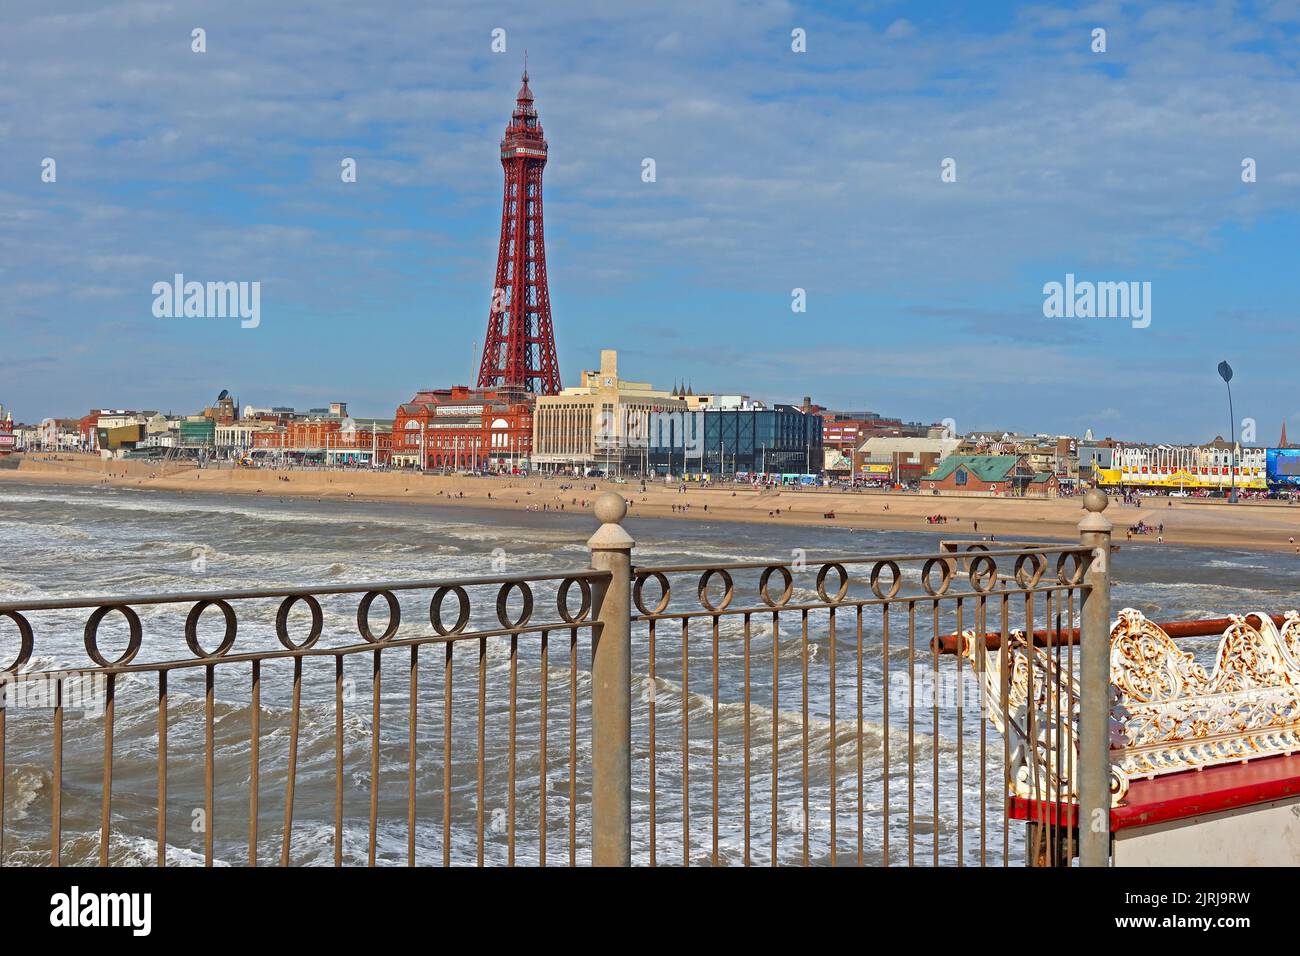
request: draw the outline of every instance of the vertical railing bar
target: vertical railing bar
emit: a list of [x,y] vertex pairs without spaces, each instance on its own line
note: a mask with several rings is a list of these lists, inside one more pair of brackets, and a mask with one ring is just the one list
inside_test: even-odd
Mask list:
[[747,867],[751,865],[751,683],[750,673],[751,625],[751,614],[747,611],[743,617],[743,716],[744,720],[743,739],[743,834],[744,840],[743,865]]
[[1048,823],[1048,866],[1060,865],[1061,807],[1061,747],[1053,748],[1053,744],[1061,744],[1061,672],[1059,668],[1053,675],[1052,667],[1060,662],[1060,644],[1053,632],[1053,623],[1060,627],[1060,597],[1055,591],[1048,591],[1043,598],[1043,609],[1044,625],[1048,633],[1048,643],[1044,671],[1048,675],[1044,682],[1043,688],[1048,697],[1048,719],[1054,723],[1047,735],[1047,769],[1049,810]]
[[339,868],[342,864],[343,778],[343,718],[344,696],[344,655],[335,655],[335,773],[334,818],[334,865]]
[[956,601],[956,631],[959,643],[959,652],[956,656],[955,683],[956,709],[956,781],[957,845],[957,866],[961,868],[964,864],[964,805],[965,801],[964,782],[964,694],[962,661],[963,655],[960,651],[963,629],[964,599],[959,597]]
[[6,734],[7,692],[12,685],[6,681],[0,681],[0,868],[4,865],[5,804],[6,796],[5,782],[6,776],[5,762],[7,741]]
[[368,867],[374,867],[376,863],[378,806],[379,762],[382,680],[381,667],[381,651],[377,650],[373,652],[372,673],[372,723],[371,744],[368,855]]
[[113,746],[116,673],[107,675],[104,732],[100,844],[99,855],[99,866],[108,867],[113,761]]
[[447,641],[445,645],[444,665],[443,738],[443,850],[443,867],[449,867],[451,859],[451,818],[452,766],[451,762],[452,744],[453,653],[454,641]]
[[210,664],[205,667],[205,751],[204,774],[205,811],[204,826],[204,867],[211,867],[213,862],[214,818],[214,781],[215,745],[214,732],[215,682],[215,666]]
[[477,834],[477,856],[476,865],[482,867],[485,863],[485,779],[486,715],[487,638],[479,638],[478,730],[476,830]]
[[772,795],[771,808],[771,829],[770,833],[771,851],[770,865],[774,867],[778,866],[778,809],[779,803],[778,780],[778,761],[779,667],[779,611],[772,611],[772,663],[771,760],[772,771],[771,790]]
[[681,735],[682,797],[683,802],[682,815],[682,840],[683,867],[690,867],[690,837],[689,759],[689,617],[683,617],[681,645],[682,661],[682,722]]
[[976,698],[980,703],[977,713],[980,741],[980,788],[979,792],[980,818],[980,867],[987,867],[987,765],[988,761],[987,742],[986,693],[985,686],[987,663],[987,649],[984,636],[987,632],[987,597],[982,593],[977,600],[975,634],[976,643],[973,649],[975,664]]
[[407,795],[408,807],[408,866],[415,866],[415,837],[417,813],[416,764],[418,737],[417,731],[419,644],[412,644],[409,673],[408,712],[408,791]]
[[915,621],[916,603],[913,598],[907,601],[908,609],[908,671],[909,693],[908,722],[908,867],[915,866],[915,731],[916,707],[915,666],[916,662],[915,643]]
[[1048,701],[1055,726],[1048,739],[1048,767],[1055,773],[1052,783],[1052,866],[1061,866],[1061,693],[1063,689],[1061,685],[1061,592],[1051,590],[1048,594],[1048,605],[1052,616],[1048,620],[1048,669],[1053,671],[1053,680],[1048,686],[1052,694]]
[[168,671],[162,670],[158,671],[159,682],[158,723],[158,750],[159,754],[157,796],[157,864],[160,868],[166,866],[166,820],[167,792],[168,700],[167,683]]
[[831,743],[829,781],[830,785],[829,814],[830,865],[835,867],[837,859],[836,845],[837,833],[837,768],[838,750],[836,696],[836,646],[837,642],[836,623],[836,609],[832,606],[829,611],[829,683],[830,705],[829,710]]
[[1033,632],[1035,620],[1033,591],[1028,589],[1025,593],[1025,644],[1027,687],[1026,696],[1027,731],[1026,744],[1034,809],[1030,816],[1034,822],[1033,830],[1034,834],[1029,851],[1030,865],[1036,865],[1041,857],[1044,804],[1037,749],[1036,702],[1034,687],[1034,667],[1036,660]]
[[517,676],[518,646],[518,635],[512,632],[510,648],[509,683],[508,768],[507,866],[515,866],[516,790]]
[[[891,749],[889,715],[890,689],[889,658],[889,605],[887,601],[882,606],[882,755],[883,760],[882,787],[883,866],[888,867],[890,863],[890,753]],[[862,606],[858,608],[858,725],[857,732],[858,770],[858,848],[859,866],[863,865],[864,792],[863,713]]]
[[293,821],[301,697],[302,656],[295,656],[292,690],[291,720],[282,849],[281,850],[281,867],[288,867]]
[[649,862],[651,867],[657,866],[657,754],[656,731],[656,702],[657,692],[656,669],[656,621],[653,619],[648,622],[648,733],[649,759],[648,774],[649,778],[648,799],[649,825]]
[[[939,712],[939,666],[937,649],[932,649],[931,691],[932,729],[932,807],[933,818],[932,841],[933,866],[939,867],[941,826],[940,819],[940,735]],[[936,598],[932,603],[932,637],[936,639],[939,635],[939,602]]]
[[549,694],[548,674],[549,658],[549,630],[543,630],[541,634],[540,649],[540,669],[539,682],[540,688],[539,769],[539,867],[546,867],[547,824],[548,756],[548,728]]
[[802,866],[809,866],[810,844],[809,773],[809,704],[808,681],[808,648],[809,612],[805,608],[801,613],[802,693],[801,702],[801,722],[802,744],[801,767],[802,805],[802,828],[803,832],[802,851]]
[[250,744],[249,835],[248,839],[249,851],[249,867],[257,867],[258,810],[260,759],[260,660],[255,658],[251,663],[250,706]]
[[1010,609],[1009,592],[1003,590],[1001,596],[1001,618],[999,660],[999,692],[1000,706],[1003,717],[1002,801],[1003,805],[1002,822],[1003,845],[1002,850],[1002,864],[1004,868],[1009,867],[1011,786],[1010,763],[1010,738],[1011,732],[1009,706],[1010,629],[1009,624]]
[[569,791],[568,795],[569,811],[568,823],[569,851],[570,867],[576,866],[576,773],[577,751],[577,651],[578,629],[573,627],[570,636],[570,672],[569,771]]
[[61,866],[61,811],[62,789],[63,714],[63,677],[55,677],[55,708],[53,725],[52,756],[51,841],[51,867]]
[[[1073,647],[1075,642],[1071,641],[1066,644],[1067,665],[1066,669],[1067,707],[1067,719],[1070,727],[1074,728],[1075,700],[1073,688],[1074,670]],[[1073,859],[1075,852],[1075,840],[1076,828],[1082,824],[1075,802],[1074,825],[1067,829],[1067,862]],[[1077,734],[1072,733],[1076,745],[1069,747],[1067,755],[1067,770],[1068,778],[1077,790],[1076,772],[1074,756],[1077,745]],[[1067,613],[1069,633],[1073,635],[1075,627],[1075,600],[1074,587],[1067,590]]]
[[713,704],[712,713],[712,865],[716,867],[719,863],[719,813],[718,809],[719,791],[719,756],[718,752],[719,728],[719,616],[715,613],[712,617],[712,691]]

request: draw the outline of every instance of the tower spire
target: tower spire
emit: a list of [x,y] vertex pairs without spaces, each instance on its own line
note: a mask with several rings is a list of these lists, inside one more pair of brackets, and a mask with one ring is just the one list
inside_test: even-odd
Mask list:
[[484,348],[477,385],[481,388],[497,387],[513,393],[557,394],[561,387],[551,318],[545,260],[542,202],[542,173],[549,151],[534,105],[525,55],[524,67],[514,109],[500,145],[500,157],[504,172],[503,206],[497,266]]

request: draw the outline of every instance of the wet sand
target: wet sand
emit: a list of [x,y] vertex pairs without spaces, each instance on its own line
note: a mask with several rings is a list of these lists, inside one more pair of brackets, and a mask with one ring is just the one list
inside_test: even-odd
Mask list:
[[[981,498],[897,492],[847,492],[831,490],[756,491],[747,486],[702,487],[688,482],[684,494],[677,483],[649,482],[643,492],[639,481],[624,484],[586,479],[422,475],[408,472],[331,471],[169,467],[164,474],[157,463],[106,461],[90,455],[63,454],[50,461],[47,456],[19,456],[17,469],[0,469],[0,490],[8,482],[112,486],[190,492],[329,499],[408,501],[423,504],[566,512],[589,510],[595,497],[606,490],[623,494],[634,516],[797,525],[830,525],[867,530],[929,532],[948,539],[1075,538],[1082,513],[1081,498],[1039,499]],[[1106,513],[1115,526],[1114,541],[1124,547],[1190,546],[1300,553],[1290,539],[1300,540],[1300,505],[1269,501],[1228,503],[1221,500],[1146,498],[1138,508],[1112,502]],[[1127,536],[1127,529],[1141,521],[1151,525],[1165,524],[1162,544],[1156,534]],[[935,514],[947,517],[947,523],[929,524],[925,518]]]

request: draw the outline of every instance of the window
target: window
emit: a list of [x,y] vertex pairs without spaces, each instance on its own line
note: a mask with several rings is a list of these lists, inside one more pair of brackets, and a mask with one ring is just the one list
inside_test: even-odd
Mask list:
[[967,483],[967,471],[963,468],[959,468],[956,473],[955,478],[955,484],[959,486],[965,486]]

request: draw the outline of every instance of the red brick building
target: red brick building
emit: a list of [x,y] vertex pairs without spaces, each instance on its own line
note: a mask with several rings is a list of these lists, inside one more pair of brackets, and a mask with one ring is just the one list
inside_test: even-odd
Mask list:
[[392,439],[391,434],[375,427],[359,425],[352,419],[322,418],[289,421],[284,425],[253,433],[251,446],[254,458],[260,458],[259,452],[275,451],[276,456],[299,460],[315,460],[331,464],[387,464],[390,455]]
[[92,411],[77,421],[77,429],[81,437],[81,446],[84,450],[93,451],[97,449],[97,429],[100,411]]
[[392,462],[396,465],[414,466],[440,470],[507,471],[527,468],[532,449],[532,403],[513,401],[495,389],[473,389],[459,384],[450,388],[421,391],[397,409],[393,424]]

